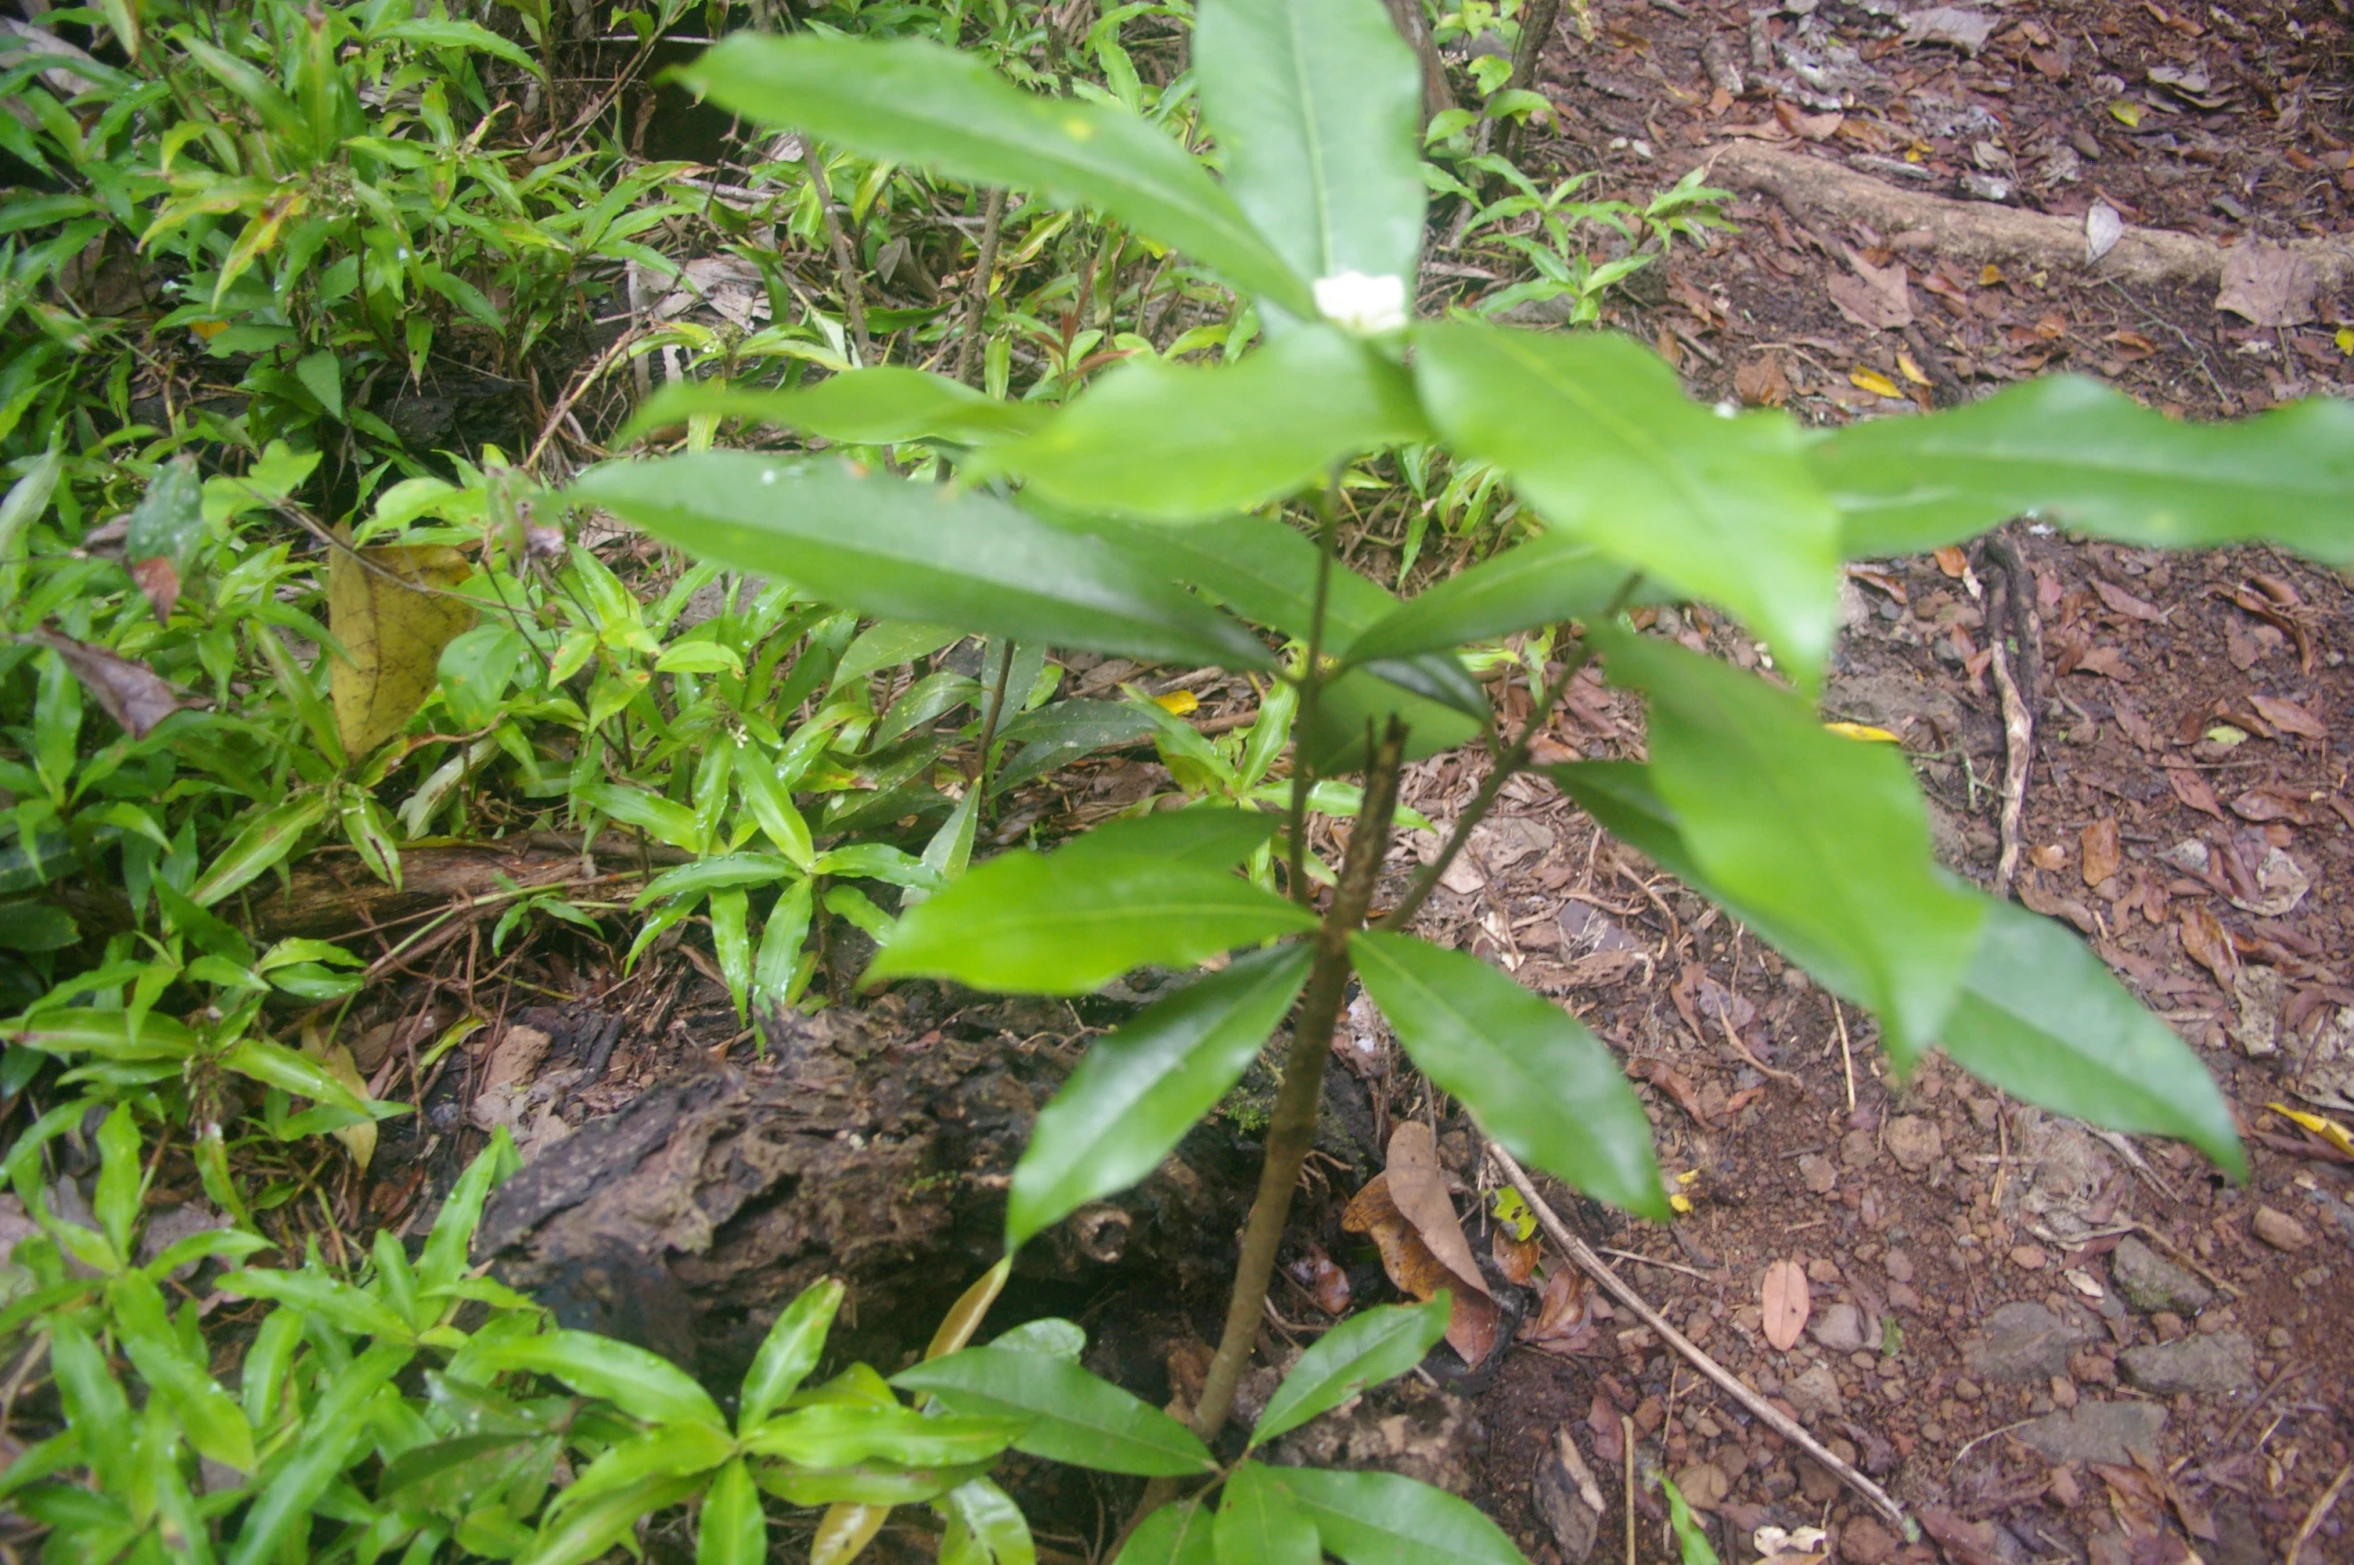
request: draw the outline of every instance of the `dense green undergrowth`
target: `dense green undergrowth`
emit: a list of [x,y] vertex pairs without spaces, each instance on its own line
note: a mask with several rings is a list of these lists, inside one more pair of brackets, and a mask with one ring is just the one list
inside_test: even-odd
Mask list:
[[[1463,1501],[1395,1478],[1265,1464],[1259,1444],[1417,1362],[1450,1327],[1450,1301],[1359,1312],[1304,1354],[1246,1442],[1227,1431],[1343,992],[1361,984],[1422,1069],[1516,1156],[1646,1218],[1668,1216],[1642,1113],[1602,1045],[1562,1011],[1407,928],[1446,857],[1378,915],[1373,896],[1406,760],[1468,743],[1490,752],[1490,787],[1451,828],[1451,855],[1588,659],[1649,702],[1648,760],[1546,768],[1598,821],[1875,1015],[1900,1071],[1933,1046],[2023,1098],[2240,1159],[2228,1114],[2195,1060],[2065,933],[1943,876],[1903,763],[1813,721],[1841,559],[1947,543],[2027,510],[2153,545],[2268,536],[2342,564],[2354,551],[2346,412],[2318,403],[2230,429],[2182,432],[2098,389],[2058,380],[1937,418],[1825,436],[1693,406],[1645,349],[1603,332],[1514,332],[1493,317],[1537,300],[1590,324],[1616,282],[1723,221],[1697,182],[1620,202],[1492,151],[1548,106],[1482,53],[1458,110],[1424,121],[1420,69],[1373,0],[1210,0],[1201,7],[835,6],[700,54],[682,81],[747,128],[696,166],[637,157],[664,34],[774,19],[713,8],[585,12],[107,2],[0,40],[12,198],[0,211],[0,807],[0,1081],[22,1237],[0,1275],[6,1499],[46,1559],[591,1559],[663,1527],[711,1562],[767,1558],[772,1528],[840,1561],[913,1506],[947,1561],[1030,1561],[1028,1524],[989,1472],[1005,1450],[1154,1480],[1125,1561],[1518,1559]],[[1191,1427],[1086,1373],[1068,1322],[980,1331],[1005,1268],[981,1279],[912,1368],[818,1371],[838,1289],[787,1299],[745,1383],[713,1389],[633,1346],[558,1329],[469,1256],[472,1225],[515,1152],[495,1136],[419,1239],[347,1240],[325,1188],[406,1106],[372,1097],[337,1036],[355,998],[413,942],[463,916],[492,947],[576,938],[626,967],[666,937],[705,945],[744,1020],[853,997],[821,959],[828,927],[859,929],[881,953],[867,973],[1079,995],[1138,965],[1215,969],[1099,1043],[1042,1119],[1010,1190],[1008,1249],[1147,1172],[1290,1022],[1292,1039],[1226,1338]],[[398,938],[269,938],[265,914],[291,868],[331,851],[386,885],[435,844],[552,828],[632,848],[648,872],[613,901],[507,885]],[[1052,854],[982,849],[1017,791],[1098,750],[1151,746],[1169,788]],[[1207,737],[1140,685],[1080,698],[1061,679],[1071,651],[1245,672],[1262,699],[1247,726]],[[1756,679],[1631,633],[1622,608],[1690,597],[1730,609],[1781,673]],[[1511,280],[1479,297],[1415,297],[1434,201],[1463,247]],[[1398,531],[1382,582],[1335,563],[1343,523]],[[217,1228],[153,1240],[151,1200],[167,1189],[218,1214]],[[1479,564],[1400,601],[1436,529]],[[1426,15],[1440,39],[1515,29],[1517,7]],[[1529,729],[1505,731],[1492,688],[1519,679],[1537,696]],[[1309,850],[1316,814],[1354,818],[1341,864]],[[664,389],[618,431],[638,371]]]

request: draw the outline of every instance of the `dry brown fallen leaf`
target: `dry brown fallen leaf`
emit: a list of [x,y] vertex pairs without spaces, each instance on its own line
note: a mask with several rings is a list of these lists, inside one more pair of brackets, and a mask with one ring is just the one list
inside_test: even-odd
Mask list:
[[1525,1321],[1518,1332],[1518,1339],[1560,1353],[1574,1353],[1592,1348],[1598,1340],[1593,1293],[1582,1274],[1569,1267],[1559,1267],[1548,1277],[1535,1318]]
[[1516,1284],[1526,1285],[1532,1277],[1540,1257],[1540,1248],[1533,1232],[1527,1239],[1518,1238],[1504,1225],[1498,1224],[1491,1229],[1491,1257],[1508,1280]]
[[2080,838],[2081,849],[2080,874],[2086,886],[2096,887],[2116,874],[2123,864],[2118,823],[2112,817],[2102,817],[2084,828]]
[[2227,993],[2233,990],[2239,967],[2238,956],[2230,936],[2213,913],[2204,907],[2193,904],[2184,906],[2180,919],[2180,934],[2185,953],[2213,974]]
[[2252,695],[2249,702],[2273,726],[2283,732],[2324,739],[2329,737],[2329,728],[2297,702],[2261,695]]
[[2221,820],[2225,817],[2205,779],[2187,762],[2169,760],[2165,765],[2167,780],[2181,802],[2189,807]]
[[2091,583],[2094,591],[2110,610],[2125,617],[2152,623],[2162,623],[2166,616],[2155,605],[2105,580],[2094,578]]
[[439,656],[448,643],[475,621],[473,604],[448,592],[472,572],[466,557],[451,547],[384,546],[352,550],[345,531],[330,552],[328,565],[329,629],[347,655],[330,660],[330,693],[345,754],[356,762],[398,733],[436,685]]
[[1427,1301],[1443,1289],[1451,1294],[1451,1313],[1446,1339],[1466,1364],[1476,1366],[1493,1350],[1500,1325],[1500,1311],[1484,1291],[1467,1288],[1430,1249],[1393,1200],[1387,1172],[1376,1176],[1356,1194],[1343,1214],[1342,1225],[1346,1231],[1367,1234],[1379,1248],[1385,1271],[1395,1285],[1417,1299]]
[[1770,1345],[1779,1351],[1788,1351],[1798,1342],[1811,1308],[1810,1288],[1803,1268],[1794,1260],[1785,1259],[1772,1262],[1766,1270],[1761,1292],[1764,1332]]

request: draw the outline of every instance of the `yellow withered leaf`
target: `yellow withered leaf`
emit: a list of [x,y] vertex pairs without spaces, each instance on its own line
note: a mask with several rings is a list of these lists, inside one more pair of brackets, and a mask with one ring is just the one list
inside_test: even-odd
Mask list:
[[1858,367],[1851,371],[1849,380],[1858,388],[1879,396],[1892,398],[1901,397],[1901,390],[1886,376],[1870,368]]
[[[362,1100],[371,1097],[366,1080],[359,1071],[350,1049],[341,1043],[329,1044],[316,1027],[305,1027],[302,1037],[303,1052],[319,1062],[325,1071]],[[364,1172],[369,1168],[378,1143],[378,1127],[372,1120],[336,1128],[331,1133],[345,1148],[359,1169]]]
[[1832,721],[1822,725],[1830,732],[1856,741],[1895,744],[1901,743],[1900,737],[1884,728],[1844,721]]
[[1198,699],[1189,691],[1176,690],[1153,697],[1154,704],[1174,715],[1183,716],[1195,711],[1199,705]]
[[2297,1124],[2317,1136],[2337,1150],[2354,1157],[2354,1134],[2331,1119],[2290,1108],[2280,1102],[2268,1102],[2265,1107]]
[[348,657],[333,657],[330,668],[330,694],[346,756],[355,762],[398,733],[435,686],[439,656],[448,643],[475,622],[474,605],[448,593],[473,572],[471,564],[461,552],[445,546],[348,547],[348,529],[340,529],[328,565],[329,629]]

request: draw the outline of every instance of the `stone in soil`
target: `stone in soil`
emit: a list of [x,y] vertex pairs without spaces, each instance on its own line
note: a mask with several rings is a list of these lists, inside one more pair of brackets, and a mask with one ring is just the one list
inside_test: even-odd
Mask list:
[[2253,1219],[2253,1228],[2257,1237],[2273,1248],[2287,1252],[2301,1251],[2314,1243],[2310,1231],[2294,1218],[2271,1207],[2259,1207]]
[[2158,1437],[2168,1418],[2167,1410],[2151,1402],[2089,1400],[2065,1411],[2055,1411],[2014,1432],[2020,1441],[2053,1463],[2077,1461],[2130,1465],[2136,1453],[2156,1459]]
[[1785,1384],[1784,1396],[1800,1414],[1805,1416],[1834,1415],[1843,1412],[1843,1404],[1836,1376],[1828,1366],[1817,1363]]
[[2244,1333],[2195,1334],[2173,1343],[2147,1344],[2127,1349],[2119,1356],[2126,1380],[2136,1388],[2155,1395],[2193,1394],[2208,1395],[2233,1393],[2253,1388],[2256,1382],[2254,1346]]
[[1906,1172],[1918,1174],[1928,1169],[1943,1153],[1942,1134],[1934,1121],[1921,1116],[1901,1116],[1888,1123],[1884,1144]]
[[2133,1308],[2144,1313],[2169,1312],[2182,1316],[2195,1316],[2213,1302],[2213,1290],[2188,1271],[2156,1254],[2148,1245],[2130,1235],[2121,1241],[2111,1256],[2112,1279],[2118,1291]]
[[1828,1351],[1842,1355],[1859,1351],[1865,1347],[1866,1339],[1860,1313],[1855,1305],[1848,1303],[1835,1303],[1819,1313],[1809,1325],[1810,1334]]
[[1967,1347],[1965,1356],[1974,1375],[2015,1385],[2040,1382],[2064,1373],[2071,1353],[2093,1339],[2084,1329],[2038,1303],[2016,1302],[1997,1307]]
[[1896,1552],[1899,1542],[1885,1527],[1869,1517],[1862,1517],[1848,1523],[1840,1529],[1838,1544],[1840,1558],[1849,1565],[1884,1565]]

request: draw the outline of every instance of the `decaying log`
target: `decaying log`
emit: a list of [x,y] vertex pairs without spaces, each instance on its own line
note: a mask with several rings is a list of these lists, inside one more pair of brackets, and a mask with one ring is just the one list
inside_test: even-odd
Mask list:
[[[2213,283],[2221,278],[2228,250],[2214,241],[2189,234],[2129,226],[2102,260],[2089,264],[2083,222],[1979,201],[1965,201],[1899,188],[1833,161],[1752,141],[1737,141],[1709,150],[1701,164],[1710,183],[1774,195],[1794,212],[1865,223],[1885,235],[1925,231],[1929,254],[1969,263],[2008,262],[2139,285]],[[2354,247],[2340,241],[2295,238],[2286,246],[2312,267],[2320,289],[2333,292],[2354,278]]]
[[401,855],[402,881],[398,887],[376,880],[350,852],[320,852],[294,867],[284,888],[266,880],[253,887],[247,898],[257,930],[267,939],[299,935],[326,938],[389,925],[496,896],[512,886],[535,889],[571,883],[587,894],[643,879],[648,871],[687,862],[692,856],[661,844],[641,844],[629,837],[608,833],[586,854],[580,837],[554,833],[534,833],[503,841],[410,848]]
[[[715,1070],[660,1086],[549,1147],[494,1194],[477,1235],[476,1256],[509,1284],[534,1292],[564,1324],[634,1340],[690,1368],[712,1386],[734,1385],[778,1311],[805,1285],[831,1275],[849,1288],[836,1346],[887,1365],[925,1341],[952,1300],[1001,1254],[1006,1182],[1037,1112],[1083,1051],[1084,1030],[1067,1004],[1008,999],[952,1006],[911,986],[866,1009],[772,1018],[769,1059],[750,1070]],[[1138,1188],[1084,1210],[1025,1247],[1008,1302],[1018,1320],[1021,1294],[1071,1314],[1130,1278],[1147,1277],[1162,1310],[1193,1294],[1216,1304],[1256,1165],[1254,1153],[1214,1120]]]

